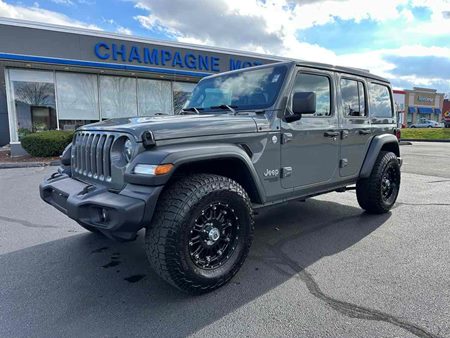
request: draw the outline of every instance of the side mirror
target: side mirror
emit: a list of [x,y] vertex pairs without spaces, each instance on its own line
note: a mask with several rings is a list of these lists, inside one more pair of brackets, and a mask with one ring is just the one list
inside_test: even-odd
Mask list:
[[312,114],[316,113],[316,94],[313,92],[295,92],[293,96],[292,105],[292,110],[295,115]]

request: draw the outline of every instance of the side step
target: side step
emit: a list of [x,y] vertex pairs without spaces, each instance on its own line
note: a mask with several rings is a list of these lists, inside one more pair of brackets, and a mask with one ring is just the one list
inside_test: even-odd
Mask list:
[[349,190],[356,190],[356,186],[351,186],[349,187],[343,187],[335,190],[336,192],[341,193],[345,192]]

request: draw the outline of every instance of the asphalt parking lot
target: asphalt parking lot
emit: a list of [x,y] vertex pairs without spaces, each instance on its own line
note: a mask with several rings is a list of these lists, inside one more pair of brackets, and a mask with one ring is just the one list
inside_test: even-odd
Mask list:
[[148,267],[143,247],[143,234],[134,242],[118,243],[87,232],[39,199],[38,183],[55,168],[0,169],[0,337],[52,337],[201,336],[259,336],[424,337],[450,337],[450,143],[416,143],[401,147],[404,162],[401,191],[397,205],[389,214],[378,216],[367,215],[359,209],[354,192],[333,193],[303,202],[294,202],[260,211],[257,217],[255,238],[250,256],[241,270],[231,283],[217,291],[200,297],[190,297],[175,290],[160,280]]

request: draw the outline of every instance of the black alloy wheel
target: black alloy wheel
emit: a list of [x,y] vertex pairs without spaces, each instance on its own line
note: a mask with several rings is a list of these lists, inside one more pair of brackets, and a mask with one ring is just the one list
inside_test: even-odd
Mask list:
[[234,252],[237,242],[239,238],[240,230],[239,218],[236,214],[234,209],[227,204],[216,202],[201,210],[200,215],[196,218],[190,231],[189,248],[189,253],[194,264],[200,268],[205,269],[214,269],[224,264]]

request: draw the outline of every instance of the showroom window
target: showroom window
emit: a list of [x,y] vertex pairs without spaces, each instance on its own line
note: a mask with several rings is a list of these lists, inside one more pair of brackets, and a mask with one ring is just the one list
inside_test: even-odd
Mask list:
[[178,114],[187,100],[188,100],[196,84],[192,83],[178,82],[173,82],[173,110],[174,114]]
[[30,132],[36,132],[46,130],[57,129],[57,120],[55,100],[55,89],[53,72],[30,70],[10,69],[9,74],[10,86],[12,97],[13,107],[17,129],[17,136],[12,138],[14,142]]
[[105,119],[138,116],[147,116],[178,113],[190,96],[195,83],[175,82],[151,79],[65,72],[10,68],[7,72],[8,86],[8,108],[11,112],[10,124],[11,141],[15,142],[28,133],[54,129],[73,130],[83,125]]
[[132,78],[111,76],[100,76],[99,84],[100,88],[100,107],[102,119],[106,119],[137,116],[137,97],[136,78]]
[[138,79],[138,97],[138,108],[139,116],[149,116],[157,114],[172,114],[173,110],[172,91],[171,82],[167,81],[163,81],[146,79]]
[[73,130],[82,125],[94,122],[99,120],[99,110],[98,81],[96,75],[61,72],[56,72],[57,109],[59,120],[59,128],[62,130]]

